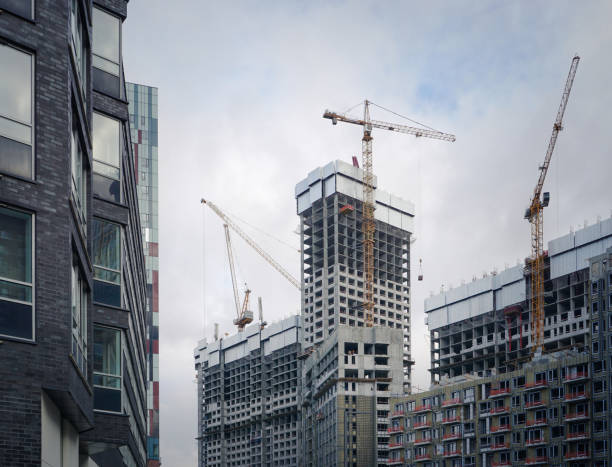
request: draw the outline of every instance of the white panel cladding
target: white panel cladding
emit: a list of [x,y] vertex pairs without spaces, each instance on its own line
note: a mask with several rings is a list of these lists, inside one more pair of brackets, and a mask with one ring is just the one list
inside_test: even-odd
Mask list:
[[442,307],[432,311],[427,314],[428,322],[428,327],[430,331],[434,330],[441,327],[448,325],[448,307]]
[[208,359],[209,365],[209,367],[212,366],[218,365],[220,362],[220,356],[218,351],[214,351],[214,352],[209,353]]
[[589,259],[595,256],[600,255],[604,253],[604,243],[602,239],[597,242],[585,245],[577,249],[576,266],[578,270],[589,267]]
[[331,176],[324,181],[324,196],[326,197],[336,192],[335,180],[335,176]]
[[377,203],[381,203],[386,205],[389,206],[391,205],[391,196],[388,192],[381,190],[376,190],[375,193],[375,200]]
[[299,215],[310,207],[310,195],[308,191],[298,196],[297,201],[297,211]]
[[448,314],[450,322],[456,322],[461,321],[467,319],[471,316],[471,304],[472,300],[463,300],[448,306]]
[[612,236],[612,218],[608,218],[608,219],[601,221],[601,233],[602,237],[607,236]]
[[548,242],[548,248],[549,256],[553,256],[569,250],[575,247],[575,238],[573,232],[566,235],[552,240]]
[[321,176],[324,180],[325,179],[334,174],[335,174],[336,170],[336,166],[335,162],[330,162],[321,168]]
[[70,422],[63,418],[62,423],[62,467],[79,467],[79,434]]
[[551,257],[550,262],[550,266],[551,278],[553,279],[572,272],[576,271],[576,260],[577,256],[576,254],[576,250],[571,250],[564,253]]
[[401,218],[401,227],[402,229],[410,232],[414,232],[414,222],[413,217],[402,213]]
[[446,304],[446,294],[438,294],[432,296],[425,299],[425,311],[428,312],[434,310],[443,306]]
[[337,192],[341,193],[354,198],[358,199],[362,199],[362,184],[341,175],[336,176],[336,188]]
[[61,422],[61,415],[60,411],[47,395],[43,391],[41,399],[41,459],[43,465],[53,467],[62,467],[62,445]]
[[248,356],[248,346],[246,345],[246,341],[245,341],[226,349],[224,353],[225,363],[229,363],[242,358]]
[[594,241],[601,238],[601,232],[600,223],[596,223],[596,224],[589,226],[575,232],[575,243],[576,247],[578,247]]
[[470,317],[474,317],[488,312],[493,310],[493,290],[488,292],[474,297],[469,300],[470,306]]
[[305,179],[297,183],[295,189],[295,196],[297,197],[307,191],[308,191],[309,186],[308,185],[308,181],[309,180]]
[[508,306],[524,301],[526,298],[525,288],[526,286],[525,281],[523,278],[522,280],[506,285],[497,291],[496,292],[496,303],[497,309],[502,309]]
[[388,209],[388,218],[389,218],[388,222],[389,224],[398,228],[401,228],[401,214],[400,212],[393,209]]
[[321,181],[317,181],[317,182],[310,186],[310,203],[312,204],[316,201],[322,198],[322,183]]

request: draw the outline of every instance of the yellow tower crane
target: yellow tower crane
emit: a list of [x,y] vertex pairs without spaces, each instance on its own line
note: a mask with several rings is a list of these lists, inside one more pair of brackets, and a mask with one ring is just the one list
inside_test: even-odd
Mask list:
[[373,326],[374,297],[373,298],[375,225],[374,212],[375,207],[374,198],[372,148],[372,129],[375,128],[413,135],[417,137],[424,137],[453,142],[455,141],[455,136],[429,128],[419,128],[398,124],[394,124],[370,119],[369,104],[385,109],[365,99],[364,104],[364,115],[362,120],[349,117],[344,114],[334,112],[327,110],[323,113],[323,118],[331,119],[334,126],[339,121],[363,126],[362,148],[363,192],[362,208],[363,214],[362,226],[363,234],[364,268],[364,300],[363,305],[367,327]]
[[543,323],[544,319],[543,304],[543,277],[544,263],[543,240],[543,208],[549,205],[550,196],[548,192],[541,193],[559,132],[563,129],[562,124],[564,114],[580,58],[577,54],[573,57],[558,111],[543,164],[539,167],[540,173],[529,207],[526,211],[524,217],[531,223],[531,256],[528,261],[531,272],[531,322],[532,342],[531,353],[541,353],[543,341]]

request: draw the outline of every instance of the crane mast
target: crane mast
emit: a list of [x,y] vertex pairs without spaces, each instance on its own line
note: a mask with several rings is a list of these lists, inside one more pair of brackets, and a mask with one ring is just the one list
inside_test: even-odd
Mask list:
[[338,121],[359,125],[363,127],[362,146],[362,163],[363,175],[362,179],[363,191],[362,209],[363,213],[362,218],[364,265],[364,300],[363,305],[365,317],[365,323],[368,328],[374,325],[374,295],[373,291],[374,277],[374,259],[375,225],[374,212],[375,208],[374,195],[374,182],[372,144],[372,129],[376,128],[408,134],[418,137],[425,137],[453,142],[455,141],[455,136],[430,129],[417,128],[404,125],[389,123],[371,119],[369,109],[371,102],[365,99],[363,119],[361,120],[349,117],[343,114],[327,110],[323,113],[323,117],[332,120],[332,124],[336,125]]
[[238,327],[238,331],[243,331],[246,325],[252,322],[253,314],[248,308],[250,291],[247,286],[245,293],[245,297],[242,306],[240,303],[237,284],[231,239],[229,229],[227,224],[223,224],[224,228],[226,243],[229,266],[230,266],[230,271],[237,317],[234,321],[234,324]]
[[217,206],[209,200],[201,199],[201,204],[207,205],[213,212],[219,216],[224,223],[235,232],[263,258],[294,286],[299,290],[301,290],[300,283],[282,266],[267,253],[236,224]]
[[531,255],[530,259],[531,279],[531,302],[532,354],[541,353],[543,342],[543,328],[544,314],[543,307],[544,303],[543,290],[544,253],[543,248],[543,208],[548,206],[550,198],[548,192],[542,193],[544,183],[556,143],[559,131],[563,129],[562,122],[579,61],[581,57],[577,56],[573,57],[557,114],[553,127],[551,136],[543,164],[539,167],[540,173],[530,205],[524,216],[531,223]]

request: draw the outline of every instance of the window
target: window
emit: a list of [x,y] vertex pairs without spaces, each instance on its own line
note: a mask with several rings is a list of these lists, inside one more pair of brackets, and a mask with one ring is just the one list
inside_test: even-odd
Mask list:
[[0,145],[0,172],[2,172],[27,178],[33,178],[33,91],[32,87],[33,65],[32,55],[7,45],[0,44],[0,84]]
[[71,353],[83,375],[87,376],[87,312],[88,292],[85,279],[81,275],[79,267],[73,263],[72,270],[72,345]]
[[82,227],[82,232],[86,235],[87,230],[86,226],[87,178],[87,170],[85,165],[83,152],[80,138],[76,126],[73,126],[71,141],[72,188],[72,196],[76,206],[77,214],[80,223]]
[[93,379],[94,389],[94,409],[115,412],[121,412],[121,330],[96,326],[94,328],[94,375]]
[[87,78],[88,62],[87,64],[88,51],[87,46],[85,41],[86,35],[84,31],[83,17],[79,8],[79,0],[71,0],[71,29],[72,47],[73,51],[83,99],[85,101],[87,94]]
[[93,224],[93,252],[94,274],[94,301],[113,306],[121,307],[121,233],[120,226],[116,224],[98,219],[94,219]]
[[94,179],[94,194],[111,201],[120,202],[121,198],[120,193],[120,170],[121,152],[120,148],[121,138],[121,130],[119,121],[94,112],[93,117],[93,139]]
[[29,19],[33,19],[34,15],[34,0],[0,0],[0,8],[7,11],[11,12]]
[[33,301],[33,254],[32,215],[16,210],[0,207],[0,335],[32,340],[34,339]]
[[94,86],[101,91],[117,97],[120,91],[120,83],[121,37],[121,21],[119,18],[109,14],[104,11],[97,8],[93,8],[93,37],[92,56],[94,71]]

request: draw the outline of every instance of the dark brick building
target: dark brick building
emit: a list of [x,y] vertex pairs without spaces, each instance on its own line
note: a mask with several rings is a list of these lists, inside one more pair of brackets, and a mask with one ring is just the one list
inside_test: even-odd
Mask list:
[[127,13],[127,0],[0,0],[0,466],[143,466],[146,461],[145,271],[121,50],[121,29]]

